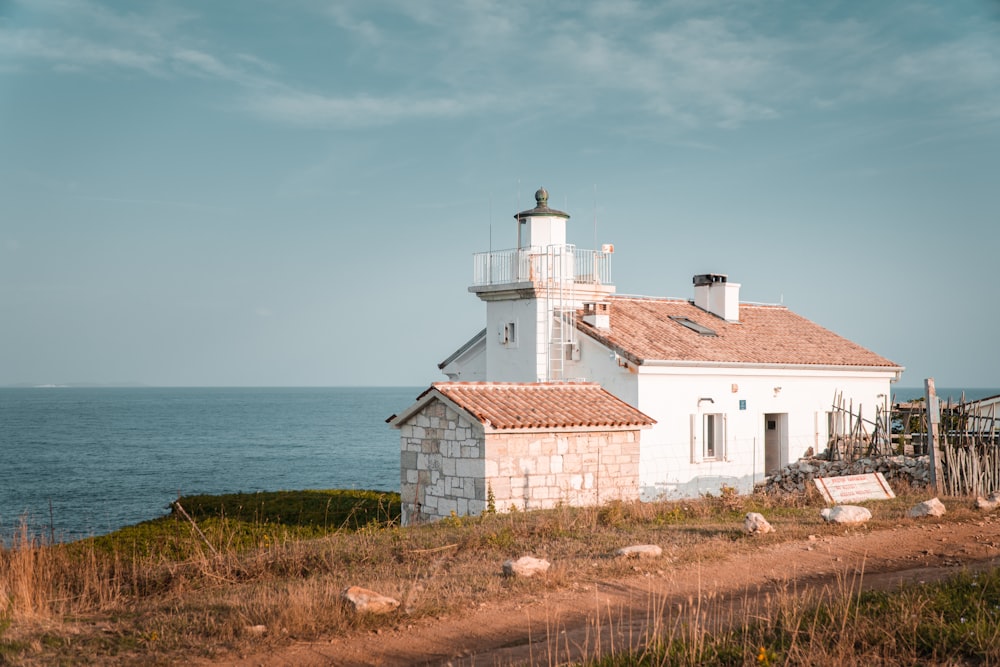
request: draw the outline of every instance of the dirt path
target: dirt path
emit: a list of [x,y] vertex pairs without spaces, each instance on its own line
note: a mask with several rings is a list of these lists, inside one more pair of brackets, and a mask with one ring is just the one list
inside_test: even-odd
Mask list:
[[225,664],[235,666],[343,665],[354,666],[555,664],[603,651],[641,645],[648,631],[674,623],[680,615],[699,605],[706,623],[738,619],[769,596],[783,590],[870,588],[891,588],[902,582],[930,582],[966,569],[980,569],[1000,564],[1000,518],[987,517],[969,522],[939,523],[932,519],[880,531],[849,531],[846,535],[760,546],[752,554],[677,567],[653,560],[637,562],[636,574],[623,580],[594,580],[582,572],[570,574],[571,589],[545,592],[526,599],[486,605],[438,619],[420,619],[393,629],[318,642],[300,643]]

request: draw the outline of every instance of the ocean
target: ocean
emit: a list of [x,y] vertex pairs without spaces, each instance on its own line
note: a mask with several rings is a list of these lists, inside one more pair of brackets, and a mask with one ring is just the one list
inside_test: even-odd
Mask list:
[[399,435],[384,419],[410,406],[422,388],[0,388],[0,539],[6,540],[24,519],[34,531],[64,541],[111,532],[123,526],[163,516],[177,495],[331,488],[399,490]]
[[[958,402],[964,397],[967,402],[1000,395],[1000,388],[960,388],[935,386],[935,391],[941,402],[945,402],[950,398],[954,404]],[[893,398],[896,402],[905,402],[925,396],[924,386],[914,387],[900,387],[892,386],[891,391]]]

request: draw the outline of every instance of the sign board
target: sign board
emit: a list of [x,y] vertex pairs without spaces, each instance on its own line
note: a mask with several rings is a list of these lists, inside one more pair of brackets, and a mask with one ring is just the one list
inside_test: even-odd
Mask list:
[[820,492],[829,503],[842,504],[872,499],[887,499],[894,498],[895,494],[881,473],[874,473],[835,477],[814,478],[814,482]]

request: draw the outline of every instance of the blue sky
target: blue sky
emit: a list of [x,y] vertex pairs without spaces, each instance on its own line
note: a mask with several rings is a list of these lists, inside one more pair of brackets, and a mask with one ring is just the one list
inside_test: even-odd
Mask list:
[[716,271],[742,284],[742,300],[783,304],[907,367],[902,386],[1000,386],[998,257],[1000,246],[1000,4],[994,2],[530,2],[479,0],[464,2],[93,2],[82,0],[0,0],[0,383],[140,383],[152,385],[423,385],[441,378],[435,366],[482,326],[486,308],[470,293],[473,252],[514,246],[513,213],[531,207],[536,187],[548,188],[552,205],[570,213],[569,239],[584,249],[614,242],[613,277],[620,293],[691,297],[693,274]]

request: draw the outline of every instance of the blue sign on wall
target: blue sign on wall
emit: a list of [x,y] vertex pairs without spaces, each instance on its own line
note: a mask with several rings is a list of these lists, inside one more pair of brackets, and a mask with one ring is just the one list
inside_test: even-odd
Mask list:
[[739,399],[739,409],[742,411],[746,410],[746,401],[745,399],[741,399],[740,401]]

